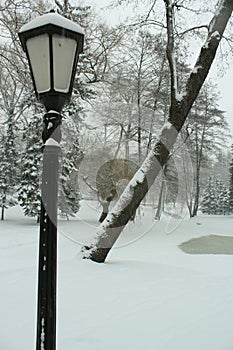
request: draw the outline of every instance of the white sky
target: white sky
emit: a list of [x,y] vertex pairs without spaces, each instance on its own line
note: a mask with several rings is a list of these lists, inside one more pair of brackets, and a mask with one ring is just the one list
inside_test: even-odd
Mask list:
[[226,113],[227,119],[231,129],[231,134],[233,138],[233,68],[231,64],[231,67],[228,72],[227,72],[223,78],[219,79],[218,85],[220,89],[222,97],[220,103],[221,108],[226,111]]
[[[218,85],[221,96],[219,103],[221,109],[227,113],[225,115],[229,124],[231,131],[232,139],[233,137],[233,96],[232,91],[233,73],[233,69],[232,64],[229,69],[224,75],[223,77],[219,77],[218,74],[219,67],[215,61],[211,68],[209,75]],[[128,6],[121,7],[118,9],[110,10],[102,9],[106,6],[110,4],[113,0],[83,0],[83,4],[93,5],[95,8],[98,15],[102,17],[109,23],[114,23],[123,22],[125,18],[133,13],[132,9]],[[146,7],[141,3],[141,8]]]

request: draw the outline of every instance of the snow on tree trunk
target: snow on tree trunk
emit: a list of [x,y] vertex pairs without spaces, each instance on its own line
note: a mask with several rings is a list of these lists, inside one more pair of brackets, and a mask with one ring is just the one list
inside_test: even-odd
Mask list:
[[226,26],[233,10],[233,0],[221,0],[215,14],[210,23],[207,39],[201,50],[195,66],[188,79],[185,88],[180,95],[180,99],[176,91],[172,90],[171,99],[171,103],[168,121],[161,130],[160,138],[148,155],[142,165],[128,185],[119,200],[99,228],[94,243],[88,247],[83,247],[84,258],[88,258],[96,262],[104,262],[109,252],[132,215],[138,207],[156,178],[159,174],[161,169],[167,161],[170,152],[193,104],[207,76]]

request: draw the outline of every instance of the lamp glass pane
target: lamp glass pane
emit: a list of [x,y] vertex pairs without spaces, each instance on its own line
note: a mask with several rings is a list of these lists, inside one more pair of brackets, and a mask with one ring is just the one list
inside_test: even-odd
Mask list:
[[53,36],[53,59],[54,81],[54,90],[65,93],[69,92],[70,83],[73,67],[76,49],[77,44],[76,40],[68,38],[55,34]]
[[36,87],[38,93],[49,91],[51,87],[50,76],[50,65],[49,42],[49,36],[46,34],[44,34],[28,39],[26,44],[27,46],[28,52],[33,74]]

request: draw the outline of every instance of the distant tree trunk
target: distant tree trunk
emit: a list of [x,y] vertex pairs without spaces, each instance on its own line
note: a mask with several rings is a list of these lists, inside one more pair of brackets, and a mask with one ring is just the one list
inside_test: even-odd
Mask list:
[[199,206],[200,190],[200,169],[201,171],[200,165],[199,165],[196,170],[196,183],[195,188],[194,201],[190,215],[191,213],[190,217],[195,217],[197,214]]
[[164,57],[162,61],[160,70],[159,75],[159,79],[157,87],[155,93],[155,98],[153,108],[153,113],[151,117],[150,128],[149,133],[147,146],[147,150],[146,155],[148,155],[149,151],[150,151],[152,142],[153,134],[153,127],[155,115],[155,112],[157,108],[158,100],[158,96],[160,92],[162,84],[163,78],[163,74],[166,57],[164,54]]
[[157,210],[155,215],[155,219],[158,220],[160,220],[162,212],[163,212],[164,208],[164,197],[165,181],[163,177],[162,180],[161,184],[159,197]]
[[117,148],[115,153],[114,158],[117,158],[118,154],[119,153],[122,140],[124,128],[123,129],[123,125],[120,125],[120,134],[119,136]]
[[233,10],[233,0],[221,0],[215,14],[210,23],[206,42],[202,47],[193,71],[191,73],[186,83],[182,96],[178,98],[176,89],[177,83],[176,79],[173,46],[173,5],[171,0],[164,0],[166,7],[168,39],[167,51],[171,75],[171,101],[168,121],[161,130],[160,139],[155,145],[146,158],[141,167],[129,183],[116,205],[108,215],[98,230],[96,239],[93,245],[83,248],[84,257],[94,261],[103,263],[114,244],[125,226],[138,207],[156,178],[159,174],[161,169],[165,164],[168,158],[170,152],[176,141],[177,137],[200,90],[207,76],[226,26]]
[[166,178],[167,164],[165,164],[163,168],[162,178],[160,190],[158,203],[157,212],[156,210],[155,218],[156,220],[160,220],[162,213],[164,210],[165,190]]
[[1,221],[4,221],[5,217],[5,213],[6,203],[6,193],[3,194],[2,202],[2,206],[1,217]]
[[141,139],[141,122],[142,118],[141,103],[141,87],[142,71],[142,67],[144,56],[144,46],[143,46],[141,51],[139,63],[139,67],[137,81],[137,101],[138,117],[138,121],[137,134],[138,150],[138,160],[140,166],[141,164],[142,158]]
[[129,149],[129,144],[131,129],[131,124],[128,124],[127,129],[125,135],[125,158],[128,159],[129,159],[130,152]]
[[194,198],[191,198],[190,201],[189,209],[190,217],[195,217],[197,214],[199,206],[200,196],[200,185],[201,171],[201,167],[203,159],[203,150],[207,124],[207,107],[206,105],[205,112],[205,116],[203,120],[203,124],[201,134],[201,138],[200,143],[199,145],[198,137],[198,133],[197,128],[199,127],[200,129],[200,126],[196,125],[195,130],[195,158],[196,156],[195,163],[196,167],[195,172],[196,172],[195,179],[195,185]]
[[138,160],[140,166],[142,159],[141,139],[141,108],[138,104],[138,140],[137,138],[138,146]]
[[2,207],[1,218],[2,222],[4,220],[4,216],[5,208],[3,204]]
[[105,122],[104,127],[104,145],[106,145],[107,141],[107,126],[108,126]]

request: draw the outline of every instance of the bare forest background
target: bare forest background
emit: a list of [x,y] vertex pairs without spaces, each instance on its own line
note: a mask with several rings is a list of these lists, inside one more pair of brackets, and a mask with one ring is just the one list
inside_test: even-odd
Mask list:
[[[188,211],[190,217],[196,216],[199,209],[208,214],[232,214],[233,182],[232,175],[233,171],[230,130],[224,112],[219,106],[221,94],[216,81],[201,76],[202,66],[200,62],[193,68],[189,63],[195,47],[208,51],[214,38],[221,45],[211,59],[206,56],[203,66],[215,58],[223,72],[227,72],[231,63],[232,51],[232,6],[230,1],[203,1],[181,0],[147,1],[141,14],[130,18],[123,24],[108,24],[98,17],[91,6],[84,6],[80,1],[62,0],[47,1],[43,0],[2,0],[0,7],[0,185],[1,219],[5,218],[7,207],[21,205],[25,215],[40,218],[41,138],[44,109],[35,99],[27,62],[19,42],[18,33],[21,26],[35,17],[46,13],[53,9],[62,15],[80,24],[85,30],[85,52],[80,56],[71,103],[63,111],[63,131],[59,202],[59,214],[68,218],[78,213],[81,198],[95,200],[99,198],[96,183],[97,172],[103,164],[112,159],[126,159],[134,163],[139,168],[161,139],[161,128],[166,131],[172,126],[177,130],[176,140],[160,163],[160,170],[146,196],[141,195],[144,203],[153,207],[155,219],[159,219],[163,212],[168,212],[173,207]],[[221,15],[221,6],[226,7],[229,14],[226,30],[210,31],[216,26]],[[111,4],[116,7],[129,3],[136,7],[137,1],[118,0]],[[190,93],[189,100],[185,102],[185,92],[189,89],[196,92]],[[119,181],[119,194],[125,185],[124,181]],[[179,124],[179,114],[187,114]],[[194,84],[201,85],[195,91]],[[128,219],[123,219],[125,225]]]

